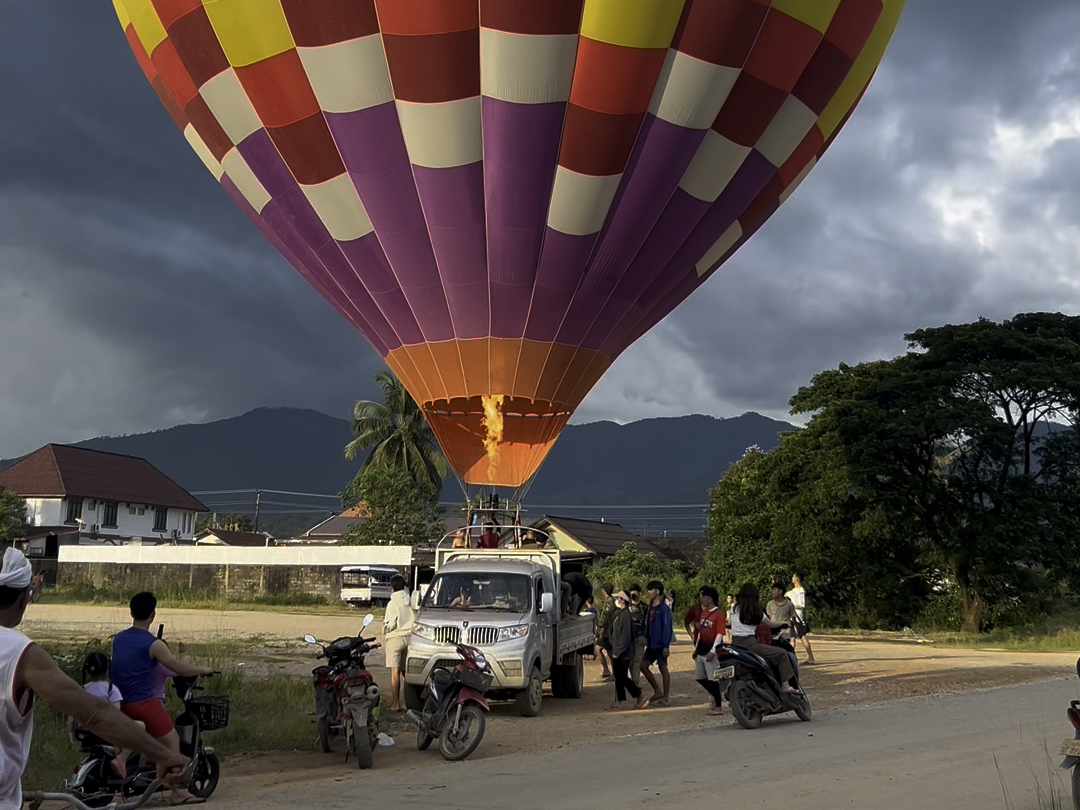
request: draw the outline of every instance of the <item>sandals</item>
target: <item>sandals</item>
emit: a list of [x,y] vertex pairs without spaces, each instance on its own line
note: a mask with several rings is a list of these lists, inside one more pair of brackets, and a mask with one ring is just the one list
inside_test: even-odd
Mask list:
[[638,697],[635,705],[635,709],[644,709],[650,705],[650,699],[643,694]]
[[707,712],[707,716],[721,716],[724,714],[723,709],[719,707],[715,707]]

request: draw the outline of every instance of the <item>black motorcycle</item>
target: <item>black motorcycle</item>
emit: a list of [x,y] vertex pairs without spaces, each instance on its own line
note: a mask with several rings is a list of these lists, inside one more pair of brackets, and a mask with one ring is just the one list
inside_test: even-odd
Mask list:
[[[1074,729],[1074,738],[1064,740],[1059,751],[1064,757],[1059,768],[1071,770],[1071,780],[1072,802],[1074,810],[1080,810],[1080,768],[1076,767],[1080,764],[1080,701],[1071,699],[1067,714],[1067,718]],[[1078,658],[1076,667],[1077,674],[1080,678],[1080,658]]]
[[809,699],[798,683],[798,668],[794,650],[788,641],[774,638],[773,646],[782,648],[789,654],[796,674],[791,685],[798,691],[791,693],[782,690],[778,670],[766,659],[748,650],[739,647],[723,645],[717,648],[718,668],[714,675],[731,706],[732,713],[738,723],[746,729],[757,729],[765,716],[793,711],[802,722],[812,720],[812,709]]
[[[143,793],[156,779],[156,768],[134,753],[118,770],[115,746],[86,729],[76,728],[74,734],[85,756],[75,769],[75,774],[66,789],[90,807],[104,807],[112,803],[114,795],[132,797]],[[196,685],[197,677],[173,676],[173,686],[185,709],[174,721],[180,740],[181,753],[192,760],[188,789],[196,797],[207,798],[216,790],[220,776],[220,763],[213,748],[203,744],[202,732],[226,728],[229,719],[230,701],[227,696],[195,696],[203,688]],[[168,790],[159,784],[158,790]]]

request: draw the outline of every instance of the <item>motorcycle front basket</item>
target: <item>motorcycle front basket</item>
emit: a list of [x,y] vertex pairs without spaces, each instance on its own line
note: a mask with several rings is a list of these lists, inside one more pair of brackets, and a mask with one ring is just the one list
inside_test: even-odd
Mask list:
[[226,696],[202,696],[190,699],[187,703],[187,709],[196,719],[201,729],[205,731],[221,729],[228,725],[230,710],[230,698]]
[[483,693],[489,689],[493,681],[493,677],[491,673],[474,670],[462,667],[457,674],[458,679],[463,685],[474,689]]

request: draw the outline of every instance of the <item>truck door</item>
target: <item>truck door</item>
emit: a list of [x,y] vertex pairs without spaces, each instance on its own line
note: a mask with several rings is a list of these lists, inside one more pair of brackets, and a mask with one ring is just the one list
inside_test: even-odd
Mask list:
[[541,665],[541,673],[548,674],[553,663],[554,627],[552,614],[548,613],[543,614],[539,612],[542,595],[545,591],[545,583],[542,577],[535,577],[534,582],[534,601],[537,618],[537,625],[539,629],[541,641],[540,645]]

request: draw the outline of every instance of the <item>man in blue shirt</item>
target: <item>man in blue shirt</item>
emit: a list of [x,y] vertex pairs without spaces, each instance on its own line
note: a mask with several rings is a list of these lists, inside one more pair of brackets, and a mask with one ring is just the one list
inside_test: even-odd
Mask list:
[[[673,623],[671,611],[664,598],[664,587],[662,582],[655,580],[648,582],[647,590],[649,602],[646,624],[646,648],[639,668],[653,690],[653,696],[649,701],[651,705],[669,706],[670,676],[667,662],[670,652],[670,646],[674,639]],[[657,664],[662,679],[662,692],[651,670],[652,663]]]
[[[212,674],[214,670],[183,662],[173,655],[164,641],[156,637],[149,629],[156,617],[156,599],[151,592],[141,592],[132,597],[128,606],[133,620],[131,627],[117,634],[113,640],[111,675],[114,684],[122,694],[121,711],[134,720],[142,722],[150,736],[161,741],[170,751],[180,752],[180,741],[172,721],[161,702],[153,693],[152,675],[157,665],[161,664],[178,675],[190,677]],[[173,787],[172,805],[201,803],[206,800],[190,794],[185,788]]]

